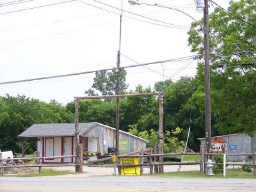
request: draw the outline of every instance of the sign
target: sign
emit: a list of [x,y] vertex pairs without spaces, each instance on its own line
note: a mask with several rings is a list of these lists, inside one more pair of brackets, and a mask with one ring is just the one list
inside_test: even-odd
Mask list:
[[126,154],[130,152],[129,150],[130,142],[129,144],[129,139],[127,138],[120,138],[119,145],[119,152],[122,154]]
[[237,151],[238,149],[238,145],[231,145],[230,143],[229,147],[229,151]]
[[139,157],[135,157],[123,158],[121,156],[120,160],[120,164],[123,165],[132,165],[130,166],[121,167],[121,174],[122,176],[129,175],[140,175],[140,167],[139,165],[140,161]]
[[217,137],[212,140],[211,141],[211,152],[214,153],[224,153],[225,151],[225,140],[221,137]]
[[113,164],[114,163],[118,162],[117,161],[117,157],[115,153],[112,157]]

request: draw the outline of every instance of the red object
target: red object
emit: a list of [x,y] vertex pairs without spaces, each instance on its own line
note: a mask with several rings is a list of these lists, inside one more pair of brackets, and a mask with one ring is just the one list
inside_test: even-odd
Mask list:
[[225,143],[225,140],[221,137],[217,137],[215,138],[210,142],[215,144],[218,143]]

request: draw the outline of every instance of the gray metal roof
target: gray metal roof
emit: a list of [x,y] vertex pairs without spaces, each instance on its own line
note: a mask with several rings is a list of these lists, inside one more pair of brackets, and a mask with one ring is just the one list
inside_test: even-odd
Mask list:
[[[34,124],[28,128],[17,137],[22,138],[30,138],[45,137],[64,136],[74,136],[75,134],[75,124],[73,123],[48,123],[44,124]],[[95,122],[92,122],[88,123],[79,123],[80,135],[85,135],[93,128],[97,126],[99,126],[105,128],[115,130],[115,128],[99,123]],[[125,134],[143,141],[146,142],[146,140],[137,136],[131,134],[127,132],[119,130],[121,134]]]
[[[27,129],[19,135],[17,136],[21,138],[26,137],[40,137],[45,136],[43,137],[58,136],[74,136],[75,130],[75,124],[73,123],[52,123],[48,124],[34,124]],[[82,133],[86,132],[93,127],[97,125],[97,123],[93,122],[91,123],[79,123],[80,133]]]

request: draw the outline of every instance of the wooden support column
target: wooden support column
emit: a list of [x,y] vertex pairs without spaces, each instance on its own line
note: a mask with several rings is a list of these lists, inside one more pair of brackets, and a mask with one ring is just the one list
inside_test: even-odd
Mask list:
[[152,153],[152,149],[150,149],[149,164],[150,162],[150,174],[153,174],[153,166]]
[[[161,92],[158,97],[159,107],[159,125],[158,136],[159,140],[158,147],[158,152],[159,154],[163,154],[164,137],[163,128],[163,95]],[[163,156],[159,156],[159,163],[162,165],[159,165],[159,173],[163,173]]]
[[[159,173],[159,167],[158,162],[159,158],[156,156],[154,156],[154,173]],[[157,154],[158,152],[158,146],[155,146],[154,150],[154,154]]]
[[25,157],[24,142],[24,139],[21,140],[22,144],[21,147],[22,147],[21,151],[22,149],[22,157]]
[[74,102],[75,106],[75,112],[74,116],[75,122],[75,147],[76,155],[76,159],[75,163],[76,163],[75,167],[75,171],[78,173],[82,173],[83,171],[83,164],[81,160],[82,158],[80,142],[80,138],[79,133],[80,132],[79,125],[79,100],[77,99],[76,98]]
[[256,152],[254,152],[253,157],[253,166],[254,164],[253,169],[253,175],[256,176]]
[[205,157],[206,145],[205,144],[201,144],[200,147],[200,173],[203,174],[205,173]]

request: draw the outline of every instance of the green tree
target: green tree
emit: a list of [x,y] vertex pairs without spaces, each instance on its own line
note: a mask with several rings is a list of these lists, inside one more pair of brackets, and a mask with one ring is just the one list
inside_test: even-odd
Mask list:
[[[0,97],[0,150],[11,150],[15,152],[20,152],[21,148],[20,143],[18,139],[18,135],[31,125],[35,123],[50,123],[69,122],[73,122],[73,114],[68,112],[65,107],[63,107],[59,104],[54,101],[50,103],[41,102],[37,100],[33,99],[26,98],[25,96],[21,96],[13,97],[8,95],[5,97]],[[26,152],[32,153],[35,149],[35,142],[30,140],[25,141]]]
[[[220,8],[216,8],[209,18],[210,51],[211,75],[212,118],[213,135],[241,132],[251,133],[255,130],[256,96],[256,61],[255,57],[256,49],[256,35],[255,31],[256,23],[256,16],[255,12],[256,6],[255,0],[243,0],[235,2],[231,2],[227,12]],[[196,80],[197,89],[193,97],[194,101],[198,104],[200,111],[204,111],[204,91],[203,87],[204,83],[203,51],[203,40],[202,21],[193,23],[189,32],[189,43],[192,47],[192,51],[199,54],[198,58],[199,62]]]
[[154,89],[155,91],[164,93],[167,88],[173,83],[171,79],[168,79],[168,80],[156,82],[154,86]]
[[[106,71],[97,71],[95,75],[93,84],[91,88],[84,92],[90,95],[96,95],[97,93],[96,91],[100,92],[103,95],[114,95],[116,89],[117,73],[117,72],[114,68],[113,70],[108,72]],[[126,83],[126,72],[123,68],[120,72],[120,93],[124,93],[126,90],[128,86]]]

